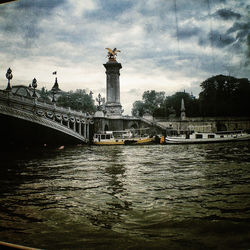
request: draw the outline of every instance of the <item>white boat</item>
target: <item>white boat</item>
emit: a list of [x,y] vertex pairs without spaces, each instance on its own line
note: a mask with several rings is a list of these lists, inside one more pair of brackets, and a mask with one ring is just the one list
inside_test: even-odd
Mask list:
[[165,137],[165,143],[168,144],[183,144],[204,143],[225,142],[250,140],[250,134],[245,133],[241,131],[222,132],[212,133],[204,133],[195,132],[191,133],[187,131],[185,133],[177,135],[170,135]]
[[93,143],[95,145],[137,145],[153,143],[154,141],[154,137],[150,137],[149,135],[145,134],[138,133],[138,130],[125,130],[123,131],[106,131],[99,133],[94,134]]

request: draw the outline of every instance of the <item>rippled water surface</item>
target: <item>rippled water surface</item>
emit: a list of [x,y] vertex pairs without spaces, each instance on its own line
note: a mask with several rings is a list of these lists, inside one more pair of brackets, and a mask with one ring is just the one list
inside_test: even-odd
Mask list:
[[50,149],[38,150],[27,149],[21,152],[1,153],[0,182],[0,240],[46,249],[250,249],[250,142],[245,142],[230,144],[182,145],[168,145],[100,147],[88,146],[66,148],[62,150],[54,150]]

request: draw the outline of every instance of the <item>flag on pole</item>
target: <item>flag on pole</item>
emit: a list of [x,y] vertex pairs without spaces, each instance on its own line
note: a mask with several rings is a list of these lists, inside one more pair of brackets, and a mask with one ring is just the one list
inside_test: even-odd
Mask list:
[[57,71],[55,71],[54,70],[53,75],[56,75],[57,73]]

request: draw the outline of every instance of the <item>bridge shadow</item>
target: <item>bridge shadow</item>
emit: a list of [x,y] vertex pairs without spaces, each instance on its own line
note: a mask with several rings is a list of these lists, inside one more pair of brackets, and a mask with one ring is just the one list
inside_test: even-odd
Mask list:
[[23,148],[44,147],[55,147],[63,145],[80,144],[84,142],[58,130],[35,123],[9,116],[4,115],[0,114],[1,129],[0,131],[1,139],[2,137],[0,147],[2,151],[7,151],[12,148],[13,149],[17,149],[19,150]]

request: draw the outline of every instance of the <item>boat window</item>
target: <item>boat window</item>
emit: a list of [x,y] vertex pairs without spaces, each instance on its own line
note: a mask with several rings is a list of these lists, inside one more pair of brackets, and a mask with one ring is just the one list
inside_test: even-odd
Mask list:
[[110,139],[110,135],[106,135],[106,139]]
[[196,134],[196,139],[202,139],[203,137],[203,135],[201,134]]
[[215,138],[215,135],[213,134],[208,134],[208,138]]
[[101,135],[101,139],[105,139],[105,135]]
[[224,135],[220,135],[220,138],[224,138]]

